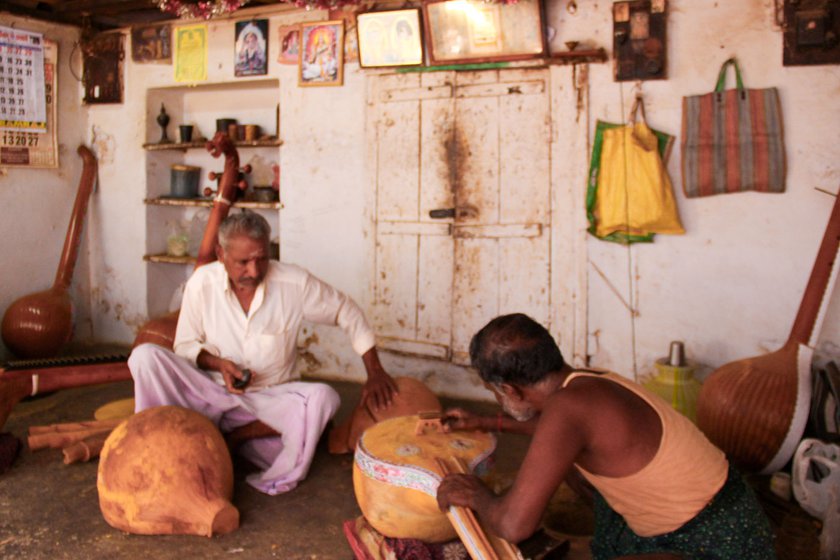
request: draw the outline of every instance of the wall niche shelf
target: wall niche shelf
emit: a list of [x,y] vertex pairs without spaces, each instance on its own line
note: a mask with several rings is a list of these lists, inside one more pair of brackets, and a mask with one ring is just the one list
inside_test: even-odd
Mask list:
[[[164,151],[179,150],[184,151],[192,149],[205,149],[208,139],[184,143],[177,143],[173,142],[167,143],[145,143],[142,147],[148,151]],[[239,140],[234,143],[237,148],[280,147],[283,143],[282,139],[273,137],[250,141]]]
[[[279,233],[281,201],[256,201],[253,188],[267,185],[276,179],[275,166],[280,165],[282,140],[279,128],[280,118],[280,81],[270,78],[205,84],[165,86],[146,90],[146,123],[142,147],[145,158],[145,245],[143,259],[145,264],[147,316],[160,316],[179,304],[177,298],[181,288],[194,269],[197,254],[213,205],[213,197],[179,198],[172,197],[172,166],[179,165],[199,168],[198,193],[203,194],[205,188],[218,189],[218,181],[209,179],[209,173],[222,174],[224,157],[215,158],[206,150],[207,138],[213,137],[219,119],[232,119],[240,125],[256,125],[262,133],[253,141],[237,140],[235,145],[239,151],[240,167],[249,163],[254,171],[241,177],[248,183],[248,190],[238,193],[240,200],[234,203],[231,212],[250,211],[258,213],[267,219],[272,229],[272,242]],[[186,255],[174,256],[167,254],[169,237],[182,233],[187,237]],[[167,133],[172,142],[159,143],[159,139],[164,135],[157,120],[163,106],[170,117]],[[179,142],[179,125],[192,125],[194,141]]]
[[170,264],[195,264],[197,259],[196,257],[191,255],[179,256],[174,256],[166,254],[154,254],[150,255],[144,255],[143,259],[148,262]]
[[[159,197],[155,198],[148,198],[143,201],[148,205],[186,207],[202,207],[211,208],[213,204],[213,197],[189,199],[180,198]],[[233,203],[233,208],[251,209],[278,210],[283,208],[282,202],[269,202],[247,201],[240,200]]]

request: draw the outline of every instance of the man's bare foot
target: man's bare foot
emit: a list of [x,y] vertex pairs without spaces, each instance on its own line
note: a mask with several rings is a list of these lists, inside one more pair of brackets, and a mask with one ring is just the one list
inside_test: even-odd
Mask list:
[[248,440],[269,437],[281,436],[281,434],[269,426],[258,420],[252,422],[236,428],[224,436],[229,449],[233,452],[241,445]]

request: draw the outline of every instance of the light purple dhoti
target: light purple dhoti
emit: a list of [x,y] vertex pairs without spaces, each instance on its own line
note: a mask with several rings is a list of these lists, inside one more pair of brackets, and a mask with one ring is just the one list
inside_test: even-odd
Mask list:
[[232,394],[189,361],[160,346],[146,343],[134,348],[128,361],[128,365],[134,380],[135,408],[137,412],[156,406],[175,405],[197,411],[213,421],[223,433],[256,420],[261,421],[280,433],[282,437],[270,437],[250,440],[240,447],[239,452],[263,471],[247,476],[247,482],[261,492],[274,495],[292,490],[306,475],[313,459],[318,441],[327,423],[337,411],[340,400],[335,390],[326,384],[300,381],[286,383],[239,395]]

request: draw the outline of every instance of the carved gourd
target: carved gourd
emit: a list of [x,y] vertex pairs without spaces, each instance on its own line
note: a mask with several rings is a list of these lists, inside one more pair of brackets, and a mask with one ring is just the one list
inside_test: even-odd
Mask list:
[[129,533],[162,535],[171,534],[189,534],[209,536],[227,533],[239,527],[239,512],[230,502],[233,491],[233,471],[231,459],[223,437],[212,422],[197,412],[174,406],[149,408],[132,416],[116,427],[106,441],[99,462],[97,485],[100,507],[105,520],[113,527]]
[[378,422],[388,419],[430,411],[441,411],[442,407],[437,397],[427,386],[417,379],[405,377],[396,377],[395,382],[399,391],[394,395],[391,405],[387,408],[378,411],[359,403],[346,421],[331,431],[328,437],[328,449],[330,453],[339,454],[352,452],[355,448],[356,443],[364,431]]

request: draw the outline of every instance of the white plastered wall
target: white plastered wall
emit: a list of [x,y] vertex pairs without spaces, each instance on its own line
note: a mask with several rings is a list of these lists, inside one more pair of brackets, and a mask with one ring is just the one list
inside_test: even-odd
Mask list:
[[[837,146],[840,139],[840,66],[782,67],[781,34],[773,19],[773,1],[758,0],[724,3],[711,0],[673,0],[668,3],[668,80],[642,83],[650,125],[679,136],[682,96],[711,91],[722,60],[737,54],[748,86],[780,88],[787,146],[788,188],[782,196],[747,193],[688,200],[681,195],[678,144],[668,164],[687,235],[657,237],[655,244],[626,248],[586,238],[577,250],[559,251],[553,266],[576,277],[555,280],[576,294],[577,328],[583,328],[587,348],[574,348],[592,364],[630,375],[647,373],[654,360],[666,354],[670,340],[684,340],[689,358],[710,367],[778,348],[787,337],[834,199],[814,187],[836,192],[840,183]],[[86,244],[92,250],[76,277],[90,278],[90,336],[99,340],[130,342],[147,315],[144,213],[144,151],[147,89],[174,85],[171,66],[133,64],[127,56],[123,105],[82,107],[80,89],[61,74],[60,137],[65,145],[60,172],[10,171],[0,179],[0,194],[5,206],[0,251],[6,264],[0,304],[29,292],[35,278],[51,283],[80,167],[67,155],[78,141],[92,141],[100,159],[100,187],[92,200]],[[372,264],[370,182],[365,165],[365,73],[354,62],[345,66],[344,87],[298,88],[295,67],[277,64],[277,26],[296,18],[325,18],[320,11],[271,16],[269,77],[280,80],[282,197],[285,206],[279,217],[282,259],[304,266],[367,306],[371,296],[368,281]],[[566,80],[570,69],[554,69],[551,78],[568,89],[556,92],[552,105],[556,147],[552,148],[556,219],[564,221],[563,234],[581,238],[585,169],[586,153],[566,161],[568,144],[585,151],[588,138],[567,139],[559,135],[576,116]],[[549,1],[548,22],[556,31],[550,47],[559,52],[570,39],[611,49],[611,3],[579,1],[576,15],[566,12],[567,2]],[[361,379],[365,375],[344,336],[334,328],[308,328],[302,336],[302,369],[330,377]],[[623,121],[635,92],[633,83],[614,83],[611,63],[590,65],[586,117],[590,135],[596,119]],[[386,355],[383,360],[393,373],[424,377],[439,392],[479,398],[488,396],[464,370],[433,361]],[[233,22],[211,22],[209,81],[233,81]],[[840,296],[833,295],[819,348],[821,357],[838,358],[840,343]],[[631,302],[639,314],[633,320],[624,302]],[[72,42],[59,52],[66,62]],[[45,29],[18,19],[28,29]],[[578,259],[574,266],[560,259]]]

